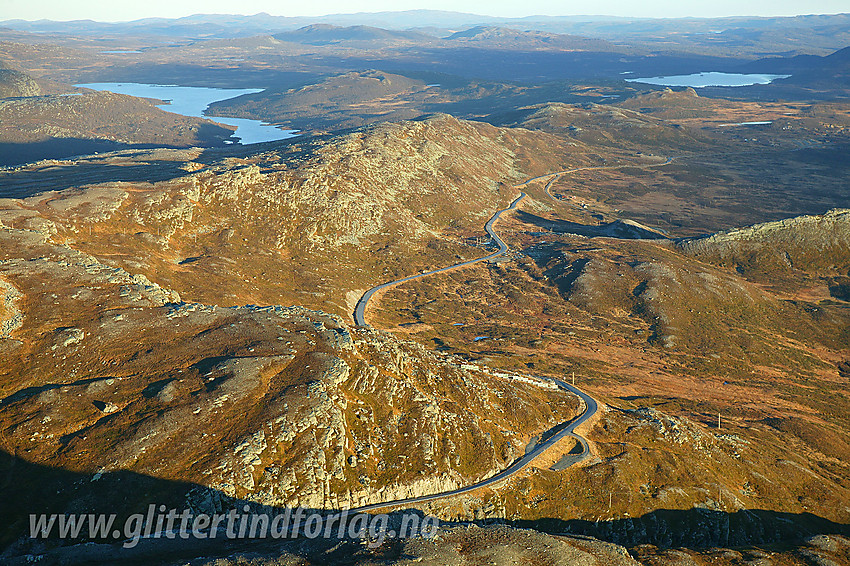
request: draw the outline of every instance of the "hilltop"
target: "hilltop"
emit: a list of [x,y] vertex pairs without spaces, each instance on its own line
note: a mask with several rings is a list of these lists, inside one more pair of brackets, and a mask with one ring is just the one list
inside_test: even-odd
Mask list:
[[616,51],[620,50],[613,43],[603,40],[584,37],[531,30],[520,30],[506,27],[486,26],[477,26],[465,30],[456,32],[445,38],[448,42],[458,42],[471,47],[482,48],[488,48],[539,50],[573,50]]
[[269,89],[263,92],[214,103],[210,107],[210,114],[238,117],[248,116],[271,123],[285,124],[294,128],[321,131],[325,129],[339,130],[383,121],[411,119],[427,113],[427,102],[444,97],[437,88],[432,88],[423,81],[399,75],[377,71],[361,71],[330,77],[315,83],[295,88],[279,89]]
[[41,88],[35,80],[27,74],[10,69],[6,69],[0,68],[0,99],[11,97],[23,97],[36,96],[41,94]]
[[142,266],[149,278],[193,301],[211,304],[297,304],[348,317],[361,291],[380,280],[462,257],[471,258],[479,251],[462,240],[477,233],[490,214],[517,196],[510,183],[568,159],[583,160],[582,154],[548,134],[500,129],[484,123],[461,121],[444,114],[416,121],[381,124],[338,135],[293,140],[259,147],[207,150],[133,152],[98,156],[74,162],[36,164],[5,173],[6,194],[27,196],[32,184],[15,185],[17,180],[42,179],[37,189],[88,187],[79,192],[47,193],[6,205],[5,224],[22,228],[37,226],[52,233],[55,240],[132,270]]

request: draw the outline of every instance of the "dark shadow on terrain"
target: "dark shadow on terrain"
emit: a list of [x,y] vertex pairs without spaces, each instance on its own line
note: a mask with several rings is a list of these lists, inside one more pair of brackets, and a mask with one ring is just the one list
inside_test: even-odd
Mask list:
[[844,301],[850,301],[850,283],[841,282],[829,286],[830,297]]
[[201,123],[193,137],[188,139],[188,143],[179,145],[140,143],[125,143],[102,139],[80,138],[52,138],[37,142],[25,143],[0,143],[0,166],[15,166],[34,162],[45,159],[63,159],[80,156],[117,151],[127,149],[141,149],[191,147],[218,147],[225,146],[224,140],[231,138],[232,130],[215,124],[207,123]]
[[228,158],[248,158],[266,151],[285,150],[287,157],[293,157],[292,153],[288,153],[290,145],[298,146],[298,153],[293,156],[297,160],[299,155],[308,155],[313,151],[335,135],[353,131],[353,128],[338,131],[333,134],[323,134],[301,135],[290,138],[244,145],[240,144],[225,145],[220,147],[207,147],[192,161],[205,165],[211,165]]
[[175,380],[175,378],[167,378],[154,382],[150,383],[142,392],[142,394],[145,398],[149,399],[154,397],[162,391],[167,385]]
[[557,286],[559,294],[563,297],[568,297],[573,284],[583,272],[586,265],[590,262],[590,258],[582,258],[573,261],[567,270],[561,271],[557,265],[543,272],[550,280],[555,282]]
[[[0,450],[0,515],[3,519],[0,541],[3,564],[26,563],[26,559],[14,560],[11,556],[54,549],[42,564],[52,564],[62,559],[69,563],[94,562],[101,563],[144,564],[164,555],[171,561],[201,556],[214,557],[249,551],[272,556],[286,552],[325,564],[351,564],[364,558],[366,550],[360,544],[319,538],[309,542],[302,538],[294,541],[272,539],[235,541],[218,538],[214,540],[143,539],[135,549],[121,548],[125,535],[109,540],[97,539],[98,544],[70,546],[87,540],[87,528],[77,540],[50,540],[36,542],[29,538],[29,514],[96,513],[117,514],[115,525],[122,529],[126,518],[135,513],[146,514],[151,504],[181,511],[190,506],[194,513],[225,513],[233,508],[242,513],[247,501],[231,498],[219,491],[192,483],[167,480],[123,470],[96,475],[71,471],[27,462],[24,450],[21,457]],[[665,547],[685,547],[734,546],[792,541],[818,534],[850,534],[849,527],[808,513],[797,514],[760,510],[742,510],[729,513],[702,509],[670,510],[661,509],[639,517],[600,522],[546,518],[534,521],[510,521],[505,524],[548,532],[586,535],[628,546],[647,543]],[[377,558],[392,559],[402,546],[390,543],[377,551]],[[275,515],[285,510],[251,504],[251,512]],[[500,520],[484,520],[477,524],[505,523]],[[389,524],[391,528],[399,518],[396,514]]]
[[664,235],[642,227],[619,220],[609,223],[592,226],[561,220],[551,220],[523,211],[518,211],[514,213],[520,221],[534,225],[556,233],[565,233],[581,235],[587,237],[609,237],[623,239],[668,239]]
[[213,368],[222,363],[236,358],[236,356],[230,355],[225,355],[221,356],[217,356],[205,358],[189,366],[193,369],[197,370],[200,375],[204,376],[210,372]]
[[0,166],[15,166],[46,159],[60,159],[103,152],[116,151],[133,147],[144,149],[157,147],[153,145],[142,145],[132,146],[128,144],[104,140],[77,138],[54,138],[38,142],[26,143],[0,143]]
[[561,423],[545,431],[541,434],[539,439],[536,443],[544,443],[567,427],[573,422],[574,418],[572,418],[569,420]]
[[[151,504],[181,511],[190,506],[195,514],[220,514],[235,509],[240,515],[249,504],[251,513],[264,513],[272,517],[286,512],[284,508],[266,507],[241,499],[230,498],[219,491],[192,483],[166,480],[128,471],[108,472],[98,476],[91,473],[82,473],[30,463],[21,457],[0,450],[0,515],[3,519],[0,529],[0,564],[9,565],[32,563],[26,554],[45,554],[38,564],[148,564],[192,559],[201,556],[212,558],[244,553],[274,557],[286,553],[320,564],[354,564],[368,557],[380,559],[397,555],[401,549],[391,542],[376,550],[368,550],[357,540],[332,538],[262,539],[246,537],[240,540],[228,540],[226,532],[220,531],[214,540],[204,540],[160,537],[140,540],[134,549],[121,548],[126,539],[124,531],[117,538],[112,531],[107,538],[89,539],[87,524],[75,540],[60,540],[56,535],[59,527],[53,526],[54,536],[44,540],[30,539],[30,514],[117,514],[113,527],[123,531],[126,519],[133,514],[146,515]],[[388,528],[400,528],[400,514],[396,513],[390,516]],[[340,510],[306,509],[305,516],[316,511],[328,516]],[[422,519],[424,514],[416,510],[407,512],[416,514]]]
[[[25,198],[39,193],[84,187],[88,185],[113,182],[155,183],[189,175],[183,167],[185,163],[176,155],[174,160],[162,159],[147,159],[146,150],[161,149],[187,149],[161,145],[126,145],[109,142],[102,146],[99,140],[85,140],[68,139],[57,141],[68,145],[67,155],[56,154],[49,158],[64,159],[79,156],[79,160],[67,164],[26,166],[48,156],[38,156],[41,146],[51,148],[54,141],[35,144],[0,144],[0,166],[7,155],[7,149],[22,156],[22,170],[0,170],[0,198]],[[326,140],[330,135],[315,135],[246,145],[213,143],[204,148],[193,161],[205,165],[212,165],[228,158],[245,158],[265,151],[283,148],[290,144],[297,144],[305,155]],[[137,155],[132,150],[142,150]],[[7,163],[11,168],[16,165]]]
[[20,390],[0,400],[0,408],[20,400],[31,397],[43,392],[57,389],[75,387],[112,379],[109,375],[105,377],[88,378],[67,383],[56,383],[33,387],[28,387]]
[[[116,165],[88,159],[75,164],[59,165],[32,170],[10,171],[0,171],[0,198],[25,198],[35,194],[50,191],[59,191],[70,188],[109,182],[142,182],[153,183],[172,179],[188,174],[181,168],[182,162],[161,160],[141,161],[126,165]],[[0,153],[4,149],[0,143]]]
[[[644,544],[651,544],[661,547],[687,547],[694,548],[743,546],[757,544],[798,541],[811,536],[822,534],[850,535],[850,525],[837,523],[810,513],[790,513],[756,509],[752,510],[744,509],[731,512],[695,508],[686,510],[659,509],[636,518],[622,518],[606,521],[572,520],[549,518],[532,521],[507,521],[509,525],[521,528],[529,528],[553,534],[572,534],[589,536],[628,547]],[[600,502],[600,510],[607,507],[606,503]]]

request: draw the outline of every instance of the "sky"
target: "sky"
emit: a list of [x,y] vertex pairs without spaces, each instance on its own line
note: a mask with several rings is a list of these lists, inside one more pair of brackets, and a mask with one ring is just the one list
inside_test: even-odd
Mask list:
[[37,20],[42,19],[62,20],[91,19],[99,21],[125,21],[149,17],[179,17],[198,13],[243,14],[247,15],[263,12],[279,16],[313,16],[342,13],[409,10],[422,8],[455,11],[506,17],[518,17],[530,15],[606,15],[652,17],[712,17],[738,15],[763,16],[850,12],[850,0],[729,0],[595,0],[589,3],[585,1],[543,0],[426,0],[313,0],[309,2],[286,0],[153,0],[136,1],[105,0],[0,0],[0,20],[15,19]]

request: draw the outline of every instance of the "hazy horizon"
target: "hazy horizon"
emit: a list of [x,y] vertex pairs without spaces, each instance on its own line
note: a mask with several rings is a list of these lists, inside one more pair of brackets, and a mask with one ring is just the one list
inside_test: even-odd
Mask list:
[[264,13],[274,16],[291,17],[323,17],[384,12],[405,12],[417,10],[443,11],[487,17],[506,18],[520,18],[538,16],[561,16],[655,18],[785,17],[846,13],[849,9],[844,0],[821,0],[808,3],[802,9],[799,2],[786,0],[774,1],[759,0],[745,4],[728,0],[696,5],[666,0],[658,0],[636,4],[623,0],[602,0],[595,2],[593,12],[582,11],[582,7],[551,0],[531,0],[518,7],[514,2],[471,0],[459,3],[446,0],[432,2],[426,7],[415,1],[368,0],[354,4],[337,0],[319,0],[307,6],[300,4],[289,6],[267,0],[247,0],[240,3],[241,9],[233,11],[233,3],[222,0],[193,1],[178,3],[156,0],[134,5],[115,4],[105,5],[99,0],[82,0],[73,4],[54,0],[39,0],[23,3],[12,0],[0,0],[0,21],[17,19],[29,21],[45,20],[62,21],[87,20],[115,23],[150,18],[172,19],[196,15],[234,15],[249,16]]

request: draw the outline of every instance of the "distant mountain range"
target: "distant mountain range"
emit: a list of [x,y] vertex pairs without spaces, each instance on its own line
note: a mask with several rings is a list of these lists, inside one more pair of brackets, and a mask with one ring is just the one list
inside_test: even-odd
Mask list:
[[[13,68],[27,71],[22,62],[35,53],[25,45],[55,43],[64,59],[72,47],[82,49],[75,55],[88,61],[63,79],[70,82],[98,82],[99,74],[121,81],[238,86],[234,81],[284,91],[348,73],[372,70],[419,79],[446,86],[450,80],[464,86],[468,80],[506,82],[529,85],[568,80],[605,79],[622,88],[622,78],[685,74],[707,71],[789,74],[793,78],[770,85],[725,89],[723,96],[775,99],[785,97],[828,99],[844,97],[848,76],[847,47],[850,43],[850,14],[773,18],[657,19],[630,19],[599,16],[500,18],[463,13],[422,10],[334,15],[315,18],[273,16],[198,15],[175,19],[154,18],[122,23],[33,21],[0,21],[0,40],[5,47],[0,59]],[[118,64],[113,54],[127,52],[136,54]],[[547,101],[566,101],[555,95]]]
[[431,10],[412,10],[408,11],[343,14],[338,14],[316,17],[285,17],[261,13],[249,16],[237,15],[199,14],[175,19],[149,18],[128,22],[110,23],[88,20],[66,21],[39,20],[35,21],[15,20],[0,21],[0,26],[22,31],[81,34],[128,33],[133,34],[179,36],[190,38],[235,37],[250,35],[280,33],[318,24],[336,26],[363,26],[388,30],[424,30],[444,35],[478,26],[495,26],[606,38],[632,38],[674,31],[679,34],[721,34],[733,30],[810,30],[816,32],[824,27],[850,27],[850,14],[796,16],[792,17],[744,17],[659,19],[604,16],[531,16],[520,18],[503,18],[467,13]]
[[558,17],[540,16],[525,18],[498,18],[484,15],[436,10],[411,10],[409,11],[342,14],[313,17],[298,17],[276,16],[264,13],[247,16],[241,15],[199,14],[175,19],[149,18],[126,22],[109,23],[90,20],[56,21],[45,19],[35,21],[17,20],[0,21],[0,26],[22,31],[85,34],[95,34],[107,32],[128,31],[136,33],[162,33],[167,35],[196,32],[203,36],[215,35],[225,37],[289,31],[318,24],[337,26],[364,26],[398,30],[430,28],[446,30],[457,30],[483,25],[504,25],[511,22],[520,25],[530,22],[562,23],[567,24],[628,22],[632,19],[604,16],[578,16]]

